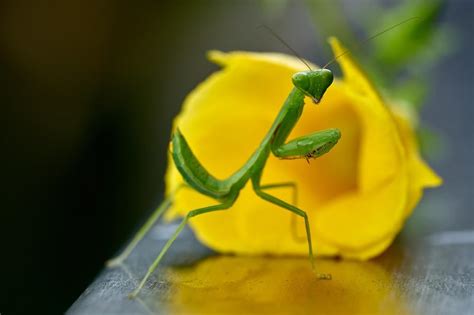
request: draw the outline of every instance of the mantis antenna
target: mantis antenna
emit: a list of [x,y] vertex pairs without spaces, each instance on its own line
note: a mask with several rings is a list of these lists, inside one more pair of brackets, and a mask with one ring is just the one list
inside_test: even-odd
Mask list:
[[[358,43],[354,49],[358,49],[359,48],[365,43],[399,26],[412,20],[420,18],[418,17],[411,17],[387,28],[373,35]],[[348,48],[344,51],[336,56],[325,65],[322,69],[324,69],[328,66],[334,62],[339,58],[351,52]]]
[[304,63],[309,70],[312,71],[312,69],[306,61],[282,38],[274,31],[269,27],[266,25],[263,24],[258,26],[260,28],[264,28],[284,45],[303,63]]

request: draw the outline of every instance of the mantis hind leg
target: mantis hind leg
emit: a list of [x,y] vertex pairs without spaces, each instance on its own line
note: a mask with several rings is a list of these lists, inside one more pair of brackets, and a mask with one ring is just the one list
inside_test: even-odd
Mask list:
[[[261,187],[257,181],[253,181],[253,187],[256,194],[263,199],[267,201],[283,208],[290,211],[303,218],[305,222],[306,235],[308,244],[309,257],[313,270],[315,269],[314,258],[312,246],[312,242],[310,228],[309,220],[306,212],[302,210],[295,206],[289,204],[278,198],[271,195],[267,193],[262,190],[262,185]],[[318,279],[331,279],[331,274],[317,274]]]
[[135,298],[140,291],[143,287],[149,277],[151,276],[158,266],[163,257],[168,250],[184,228],[190,218],[206,213],[216,211],[225,210],[231,207],[235,201],[237,196],[233,196],[221,204],[206,207],[193,210],[189,212],[183,219],[175,231],[170,238],[166,243],[154,261],[149,267],[145,275],[138,286],[129,296],[131,298]]
[[182,184],[175,189],[170,195],[166,197],[145,223],[138,231],[135,235],[132,240],[123,251],[123,252],[116,257],[107,261],[106,264],[107,267],[115,267],[120,265],[126,260],[137,245],[166,210],[170,207],[173,202],[174,197],[177,192],[182,188],[188,185]]
[[[295,206],[299,205],[298,204],[298,191],[296,182],[282,182],[284,183],[267,184],[259,186],[261,190],[265,190],[277,188],[283,188],[287,187],[292,188],[292,204]],[[291,232],[294,240],[298,242],[303,242],[307,240],[306,236],[300,236],[298,235],[297,216],[293,215],[291,217]]]

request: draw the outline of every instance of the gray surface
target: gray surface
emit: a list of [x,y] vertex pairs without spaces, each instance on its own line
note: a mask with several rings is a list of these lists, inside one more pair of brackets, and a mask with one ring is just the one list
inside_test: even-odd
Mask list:
[[295,314],[312,314],[316,313],[333,314],[474,314],[474,230],[430,232],[422,229],[419,221],[424,219],[423,213],[429,212],[436,217],[436,206],[430,207],[431,201],[426,202],[401,236],[382,256],[368,262],[343,261],[326,259],[317,261],[320,269],[333,274],[333,281],[318,281],[312,276],[307,258],[290,257],[284,258],[222,256],[214,255],[195,240],[189,230],[177,241],[167,257],[165,262],[136,300],[129,300],[127,296],[137,284],[145,269],[175,226],[157,225],[130,258],[124,268],[105,269],[70,308],[68,314]]

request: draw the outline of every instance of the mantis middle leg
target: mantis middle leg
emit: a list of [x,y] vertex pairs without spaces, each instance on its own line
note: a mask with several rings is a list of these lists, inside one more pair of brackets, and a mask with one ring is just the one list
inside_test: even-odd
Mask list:
[[283,188],[288,187],[292,189],[292,203],[293,205],[297,205],[298,197],[297,185],[296,182],[283,182],[281,183],[277,183],[261,185],[260,188],[263,190],[265,190],[277,188]]
[[[297,206],[298,206],[298,188],[296,182],[285,182],[281,183],[278,183],[261,185],[259,189],[265,190],[277,188],[283,188],[288,187],[292,189],[292,205]],[[297,216],[293,215],[291,217],[291,229],[294,240],[300,242],[306,241],[306,237],[304,236],[299,236],[297,232]]]
[[[313,253],[310,226],[308,216],[306,212],[293,205],[289,204],[282,200],[263,191],[261,187],[266,187],[260,185],[260,176],[255,176],[252,180],[254,190],[257,195],[263,199],[267,201],[283,208],[290,211],[303,218],[305,222],[306,234],[308,244],[309,258],[314,271],[314,257]],[[332,277],[327,274],[317,274],[318,279],[329,279]]]
[[262,187],[259,182],[259,178],[252,181],[254,190],[257,195],[263,199],[269,202],[279,206],[283,208],[292,212],[301,217],[305,220],[306,233],[311,264],[314,266],[314,262],[312,246],[312,242],[309,223],[307,213],[293,205],[289,204],[282,200],[263,191]]

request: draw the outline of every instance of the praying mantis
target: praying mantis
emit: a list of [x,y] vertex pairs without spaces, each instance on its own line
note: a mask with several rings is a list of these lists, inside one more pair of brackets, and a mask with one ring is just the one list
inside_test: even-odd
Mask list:
[[[217,179],[204,168],[193,153],[185,138],[178,128],[172,135],[172,157],[175,164],[188,186],[195,190],[216,200],[218,204],[189,211],[165,245],[136,289],[131,293],[130,297],[135,297],[140,291],[148,279],[157,267],[165,253],[176,239],[187,223],[189,219],[202,214],[229,209],[238,198],[240,191],[249,180],[256,194],[263,199],[295,214],[304,220],[310,260],[314,269],[314,261],[309,219],[305,211],[264,191],[268,189],[293,185],[289,183],[262,185],[260,180],[267,160],[271,154],[281,159],[311,159],[319,157],[330,151],[341,137],[340,130],[336,128],[319,131],[285,142],[298,121],[303,111],[306,96],[311,98],[316,105],[320,102],[325,92],[333,81],[333,73],[327,69],[318,69],[299,72],[293,75],[292,80],[294,86],[270,129],[255,151],[241,168],[224,180]],[[118,266],[124,261],[162,213],[171,205],[173,194],[166,198],[141,229],[122,254],[107,263],[108,266]],[[321,278],[328,278],[330,275],[317,275]]]
[[[295,73],[292,77],[293,88],[284,102],[277,116],[266,135],[244,165],[227,178],[222,180],[216,178],[206,170],[194,154],[184,136],[178,127],[171,137],[172,150],[171,157],[184,180],[185,184],[177,188],[187,187],[216,200],[217,204],[201,208],[190,210],[173,233],[149,268],[139,284],[129,297],[133,298],[137,296],[148,279],[156,269],[163,257],[191,218],[208,213],[227,210],[232,207],[245,185],[250,181],[255,194],[264,200],[292,213],[304,220],[310,262],[314,271],[314,259],[310,225],[307,212],[293,204],[288,203],[268,193],[267,190],[280,187],[295,187],[294,183],[278,183],[262,185],[261,179],[267,160],[271,154],[280,159],[315,159],[329,152],[338,142],[341,137],[340,129],[334,128],[318,131],[287,141],[289,136],[302,114],[305,104],[305,97],[310,98],[314,104],[318,104],[332,83],[334,78],[332,72],[325,67],[349,51],[345,51],[320,69],[312,69],[302,58],[301,61],[310,69]],[[106,263],[110,267],[119,266],[125,261],[136,246],[165,210],[170,208],[177,190],[168,195],[154,212],[121,254]],[[387,29],[369,38],[369,40],[401,24],[414,18],[410,18]],[[315,274],[320,279],[332,279],[330,274]],[[275,36],[285,44],[277,35],[272,32]]]

